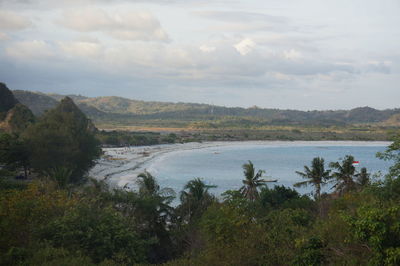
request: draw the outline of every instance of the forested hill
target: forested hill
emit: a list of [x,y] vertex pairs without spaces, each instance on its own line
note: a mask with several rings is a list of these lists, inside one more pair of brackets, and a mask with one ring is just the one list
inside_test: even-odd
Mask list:
[[[399,122],[400,109],[394,109],[378,110],[368,107],[361,107],[350,110],[322,111],[309,111],[266,109],[255,106],[250,108],[229,107],[215,106],[206,104],[188,103],[150,102],[134,100],[115,96],[105,97],[97,97],[91,98],[78,95],[68,95],[79,107],[84,113],[96,122],[110,120],[120,124],[129,124],[139,120],[155,120],[159,119],[168,120],[186,121],[200,125],[205,124],[209,121],[221,120],[227,124],[238,123],[256,125],[333,125],[376,123],[391,123],[391,125],[398,126]],[[61,95],[17,90],[13,92],[16,98],[22,103],[28,106],[36,115],[40,115],[47,109],[54,107],[60,99],[67,95]]]
[[7,87],[5,84],[0,82],[0,131],[4,131],[10,133],[18,133],[23,131],[29,125],[34,121],[34,117],[31,111],[24,105],[19,102],[13,94]]

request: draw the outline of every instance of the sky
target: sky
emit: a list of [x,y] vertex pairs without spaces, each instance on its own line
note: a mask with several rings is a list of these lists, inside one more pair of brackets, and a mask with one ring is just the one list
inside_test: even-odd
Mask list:
[[64,94],[78,94],[88,96],[118,96],[148,101],[193,102],[231,106],[310,110],[333,110],[369,106],[379,109],[400,108],[400,0],[169,0],[0,0],[0,80],[10,88]]

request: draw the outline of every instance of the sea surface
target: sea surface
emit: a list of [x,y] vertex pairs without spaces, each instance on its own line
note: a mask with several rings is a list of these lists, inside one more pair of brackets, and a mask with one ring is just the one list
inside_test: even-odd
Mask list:
[[[209,191],[218,196],[227,190],[239,189],[242,185],[243,173],[242,165],[250,160],[257,170],[261,169],[266,171],[264,179],[277,180],[277,182],[267,184],[271,188],[275,185],[282,185],[293,188],[293,184],[303,180],[295,171],[304,171],[304,165],[310,165],[313,157],[321,157],[325,159],[327,169],[330,162],[339,161],[347,155],[352,155],[360,163],[357,169],[365,167],[373,174],[385,174],[391,163],[378,159],[375,153],[384,151],[390,143],[386,142],[349,142],[341,141],[339,142],[280,142],[258,143],[239,143],[226,146],[171,152],[156,159],[148,166],[147,170],[156,176],[161,186],[172,188],[178,195],[188,181],[194,178],[200,177],[208,184],[218,186]],[[296,188],[301,194],[308,194],[313,190],[312,186],[304,188]],[[328,184],[322,190],[331,191],[332,184]]]

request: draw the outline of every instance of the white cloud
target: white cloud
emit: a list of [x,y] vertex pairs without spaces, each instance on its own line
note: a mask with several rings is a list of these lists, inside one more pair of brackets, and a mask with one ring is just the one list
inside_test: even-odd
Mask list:
[[24,60],[27,59],[45,59],[51,57],[55,55],[53,50],[51,46],[47,43],[43,41],[39,40],[35,40],[31,41],[16,42],[7,47],[6,48],[6,52],[8,56],[15,58]]
[[289,49],[291,50],[287,50],[283,52],[284,58],[288,59],[289,60],[295,60],[299,59],[303,57],[302,53],[294,49]]
[[222,21],[236,22],[240,21],[244,22],[259,21],[265,21],[271,23],[287,23],[287,18],[279,16],[274,16],[266,14],[253,12],[233,11],[200,11],[196,12],[192,12],[196,15],[207,18]]
[[256,44],[253,40],[249,38],[246,38],[244,39],[238,43],[234,45],[234,47],[242,56],[246,55],[252,51],[256,45]]
[[4,10],[0,10],[0,30],[21,30],[30,27],[32,24],[30,20],[16,13],[9,11]]
[[84,57],[95,58],[99,57],[102,53],[102,48],[100,44],[95,42],[81,41],[78,41],[74,42],[59,42],[59,45],[62,51],[67,54],[73,56]]
[[128,11],[124,12],[117,12],[110,14],[101,9],[95,8],[87,8],[85,9],[64,12],[63,17],[58,22],[62,25],[70,29],[82,32],[102,32],[114,38],[122,40],[162,41],[164,42],[170,40],[167,34],[161,26],[159,21],[149,12]]
[[295,27],[290,25],[289,21],[287,18],[279,16],[274,16],[262,13],[251,12],[231,11],[200,11],[196,12],[193,12],[193,14],[203,18],[214,20],[219,22],[208,27],[207,29],[211,31],[228,32],[266,32],[264,31],[273,32],[286,32],[294,29]]
[[201,45],[199,48],[202,52],[206,53],[210,53],[215,51],[216,49],[216,47],[206,45]]

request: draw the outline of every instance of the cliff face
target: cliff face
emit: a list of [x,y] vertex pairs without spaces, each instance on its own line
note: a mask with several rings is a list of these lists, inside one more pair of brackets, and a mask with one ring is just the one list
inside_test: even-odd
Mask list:
[[4,131],[8,133],[20,133],[26,129],[30,124],[34,122],[34,116],[30,109],[23,105],[16,99],[11,91],[7,87],[4,83],[0,83],[0,131]]

